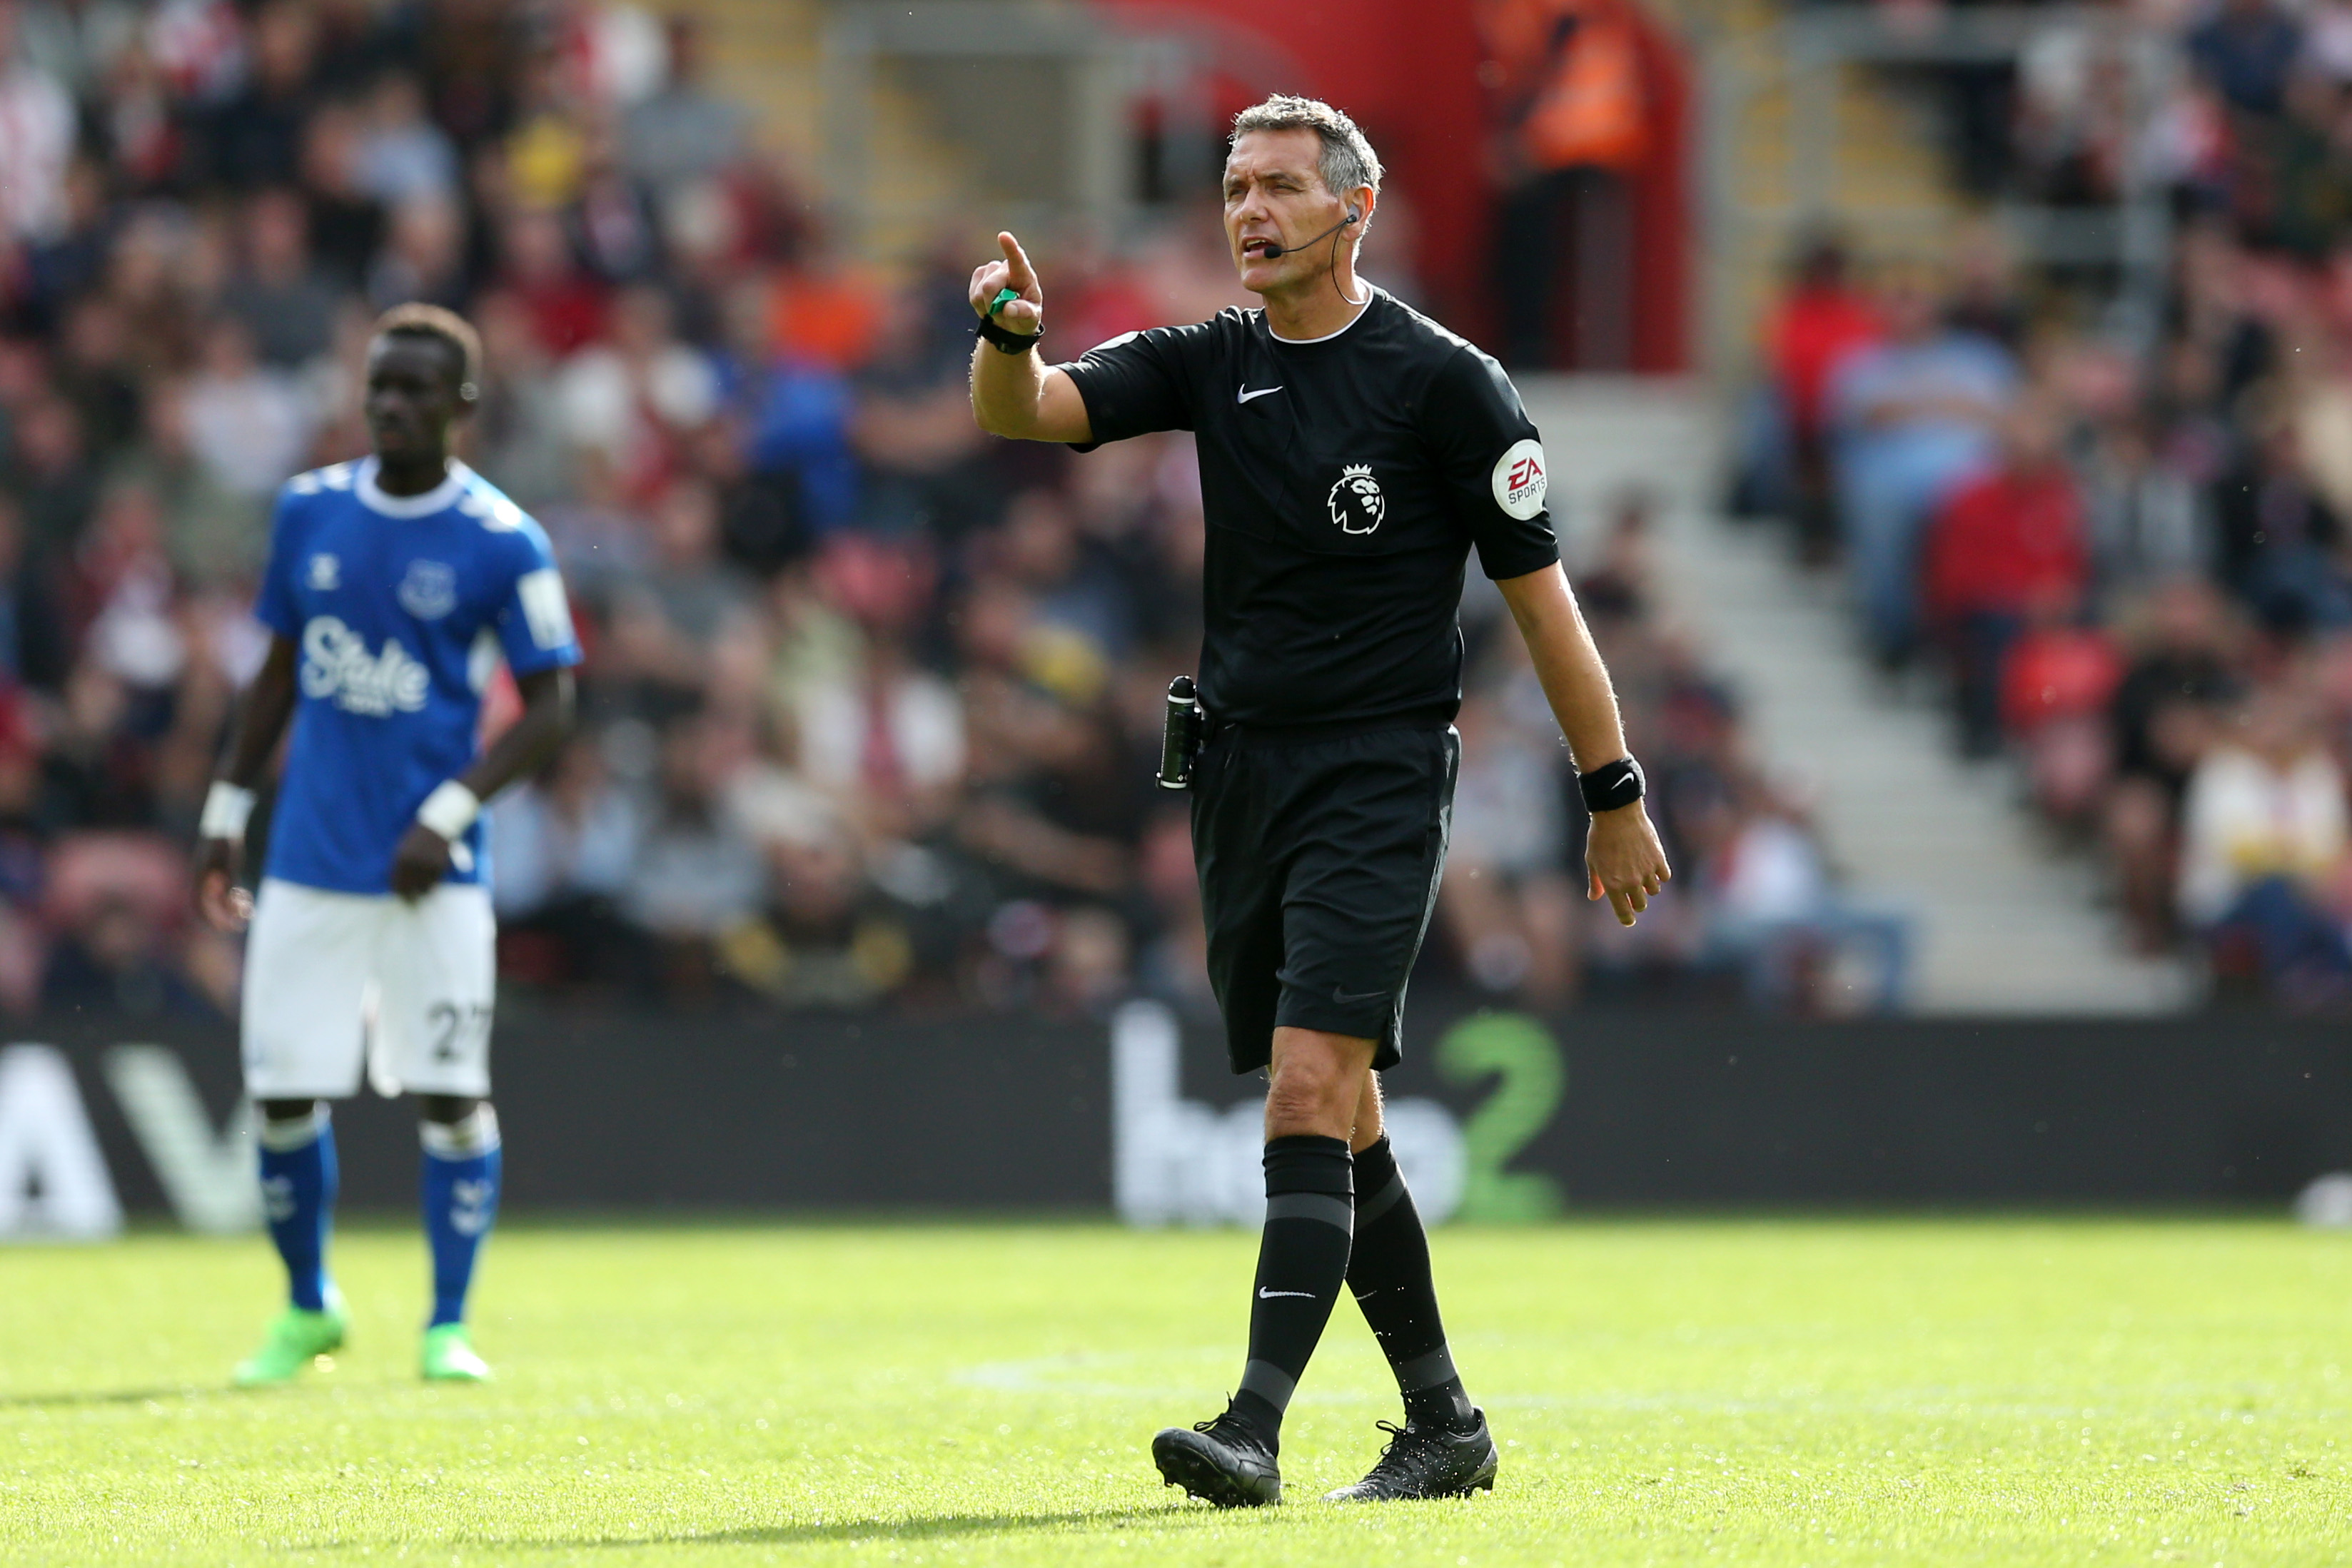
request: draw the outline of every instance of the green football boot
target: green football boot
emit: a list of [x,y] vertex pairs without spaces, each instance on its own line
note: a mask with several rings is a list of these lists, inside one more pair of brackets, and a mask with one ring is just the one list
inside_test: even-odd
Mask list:
[[289,1305],[271,1323],[262,1347],[235,1368],[233,1382],[237,1387],[264,1387],[289,1383],[317,1358],[333,1353],[343,1345],[348,1322],[345,1305],[340,1291],[330,1283],[322,1296],[322,1310],[311,1311]]
[[426,1381],[482,1382],[491,1379],[492,1370],[472,1347],[467,1329],[462,1322],[429,1326],[424,1336],[421,1359],[421,1375]]

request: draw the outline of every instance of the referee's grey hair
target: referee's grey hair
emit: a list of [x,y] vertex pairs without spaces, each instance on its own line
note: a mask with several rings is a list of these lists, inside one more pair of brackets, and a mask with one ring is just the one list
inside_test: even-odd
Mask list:
[[1251,131],[1307,129],[1315,131],[1322,143],[1318,172],[1329,193],[1340,198],[1360,186],[1370,186],[1377,195],[1384,172],[1379,157],[1355,121],[1347,113],[1322,100],[1278,93],[1236,114],[1228,146]]

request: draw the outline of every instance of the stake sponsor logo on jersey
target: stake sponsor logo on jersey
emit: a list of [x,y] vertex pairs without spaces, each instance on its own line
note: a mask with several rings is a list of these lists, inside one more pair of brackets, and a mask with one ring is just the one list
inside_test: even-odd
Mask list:
[[1512,445],[1497,459],[1490,479],[1496,503],[1507,515],[1520,520],[1531,519],[1544,508],[1548,482],[1544,455],[1538,441],[1524,438]]
[[1369,535],[1377,529],[1385,517],[1386,499],[1369,465],[1350,465],[1344,467],[1340,478],[1333,485],[1326,503],[1332,522],[1349,535]]
[[306,623],[302,638],[301,685],[305,695],[359,716],[381,717],[423,710],[430,686],[430,672],[394,638],[387,638],[380,653],[370,653],[364,636],[334,616],[319,616]]

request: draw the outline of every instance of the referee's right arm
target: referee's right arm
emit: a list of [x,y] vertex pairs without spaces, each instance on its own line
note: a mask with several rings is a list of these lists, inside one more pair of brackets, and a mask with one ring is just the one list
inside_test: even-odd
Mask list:
[[[971,400],[977,423],[988,433],[1001,437],[1085,444],[1093,435],[1086,404],[1067,373],[1044,365],[1035,349],[1009,353],[982,339],[975,343],[971,371]],[[1019,294],[994,314],[999,326],[1017,335],[1042,332],[1042,291],[1034,269],[1013,234],[999,233],[1003,257],[974,269],[968,296],[977,314],[987,319],[996,297],[1008,287]]]

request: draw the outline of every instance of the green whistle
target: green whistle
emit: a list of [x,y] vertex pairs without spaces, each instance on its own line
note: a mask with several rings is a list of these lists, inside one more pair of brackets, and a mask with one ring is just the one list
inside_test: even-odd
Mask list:
[[1020,298],[1021,295],[1019,290],[1005,287],[996,295],[986,314],[991,318],[995,317],[1008,302]]

